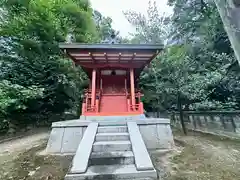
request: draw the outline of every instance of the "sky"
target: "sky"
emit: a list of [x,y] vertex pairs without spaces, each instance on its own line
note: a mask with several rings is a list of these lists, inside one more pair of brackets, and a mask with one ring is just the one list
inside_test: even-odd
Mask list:
[[[98,10],[102,15],[111,17],[113,21],[113,25],[112,23],[114,29],[120,31],[120,35],[124,37],[128,36],[130,32],[134,32],[134,29],[126,19],[123,14],[123,11],[131,10],[133,11],[140,12],[144,14],[146,14],[149,0],[90,0],[93,8],[94,9]],[[159,11],[164,12],[171,13],[171,8],[167,6],[167,0],[156,0],[156,1],[158,5]]]

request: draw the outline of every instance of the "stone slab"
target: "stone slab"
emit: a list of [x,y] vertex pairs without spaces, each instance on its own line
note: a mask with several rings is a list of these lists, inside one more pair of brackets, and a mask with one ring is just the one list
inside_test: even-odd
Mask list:
[[130,151],[131,149],[131,142],[129,141],[98,141],[100,142],[95,142],[93,145],[93,152],[103,152],[120,151]]
[[92,121],[77,119],[78,120],[61,121],[52,123],[52,128],[56,128],[71,127],[80,127],[84,126],[87,127],[90,123],[94,122],[99,123],[99,126],[122,125],[126,125],[127,122],[135,122],[139,125],[164,124],[170,124],[170,119],[158,118],[144,118],[146,119],[138,120],[113,120],[109,121],[101,120]]
[[50,134],[50,135],[46,149],[46,153],[59,153],[61,152],[62,142],[64,134],[65,128],[53,128]]
[[98,126],[98,123],[91,123],[87,128],[85,132],[81,142],[78,147],[76,154],[74,157],[72,164],[72,166],[70,172],[73,173],[85,173],[87,169],[88,165],[89,158],[92,151],[93,142],[94,142]]
[[127,124],[131,142],[132,144],[132,150],[134,154],[135,162],[135,163],[137,170],[154,170],[154,168],[151,160],[146,147],[143,140],[141,135],[137,124],[135,123],[137,122],[128,122]]
[[129,140],[129,134],[127,133],[98,133],[97,135],[96,133],[96,137],[95,140],[98,141],[118,141]]
[[81,141],[83,134],[83,128],[81,127],[71,127],[69,128],[65,128],[64,136],[63,139],[62,144],[61,153],[75,153]]
[[68,174],[65,176],[65,180],[86,180],[86,179],[90,180],[99,179],[103,180],[112,179],[130,179],[142,179],[149,178],[155,179],[157,178],[157,174],[155,170],[138,171],[135,166],[136,165],[113,165],[105,166],[100,165],[96,166],[90,166],[85,174]]
[[90,163],[88,164],[93,165],[114,165],[119,164],[117,165],[123,164],[121,165],[128,164],[134,164],[134,156],[132,152],[130,151],[123,151],[117,152],[119,151],[114,151],[112,152],[94,152],[91,154]]
[[172,149],[174,146],[174,141],[172,131],[170,125],[162,124],[157,124],[156,126],[157,130],[157,134],[158,138],[157,142],[159,146],[160,147],[155,149]]
[[140,125],[139,128],[143,139],[147,148],[150,149],[157,149],[161,148],[159,143],[159,139],[157,130],[157,126],[156,124],[154,125]]
[[132,151],[111,151],[113,152],[108,153],[110,152],[92,152],[91,157],[92,158],[97,158],[101,157],[105,158],[110,157],[132,157],[134,156]]
[[98,127],[98,133],[118,133],[127,132],[127,126],[102,126]]

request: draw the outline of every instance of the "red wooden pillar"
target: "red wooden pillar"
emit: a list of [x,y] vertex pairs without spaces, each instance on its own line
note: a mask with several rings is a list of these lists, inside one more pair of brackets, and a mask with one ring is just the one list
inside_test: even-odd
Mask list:
[[94,107],[95,103],[96,91],[96,69],[93,69],[92,74],[92,87],[91,102],[91,107]]
[[133,106],[134,111],[135,109],[135,94],[134,79],[134,70],[132,69],[130,69],[130,81],[131,95],[131,102]]

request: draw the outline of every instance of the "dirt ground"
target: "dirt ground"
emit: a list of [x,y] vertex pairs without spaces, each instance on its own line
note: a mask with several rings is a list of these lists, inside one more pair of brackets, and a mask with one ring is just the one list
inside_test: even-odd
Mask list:
[[[152,158],[161,180],[240,180],[240,141],[225,139],[214,136],[190,133],[186,136],[184,136],[178,132],[174,132],[176,148],[170,152],[152,153]],[[46,147],[47,137],[48,139],[48,133],[41,133],[31,136],[30,136],[9,142],[0,144],[0,180],[63,180],[72,159],[72,156],[44,156],[37,154]]]
[[174,135],[176,147],[172,152],[164,154],[156,154],[152,156],[153,161],[162,179],[167,180],[240,180],[240,140],[233,140],[226,138],[198,133],[189,132],[187,136],[183,135],[175,130]]

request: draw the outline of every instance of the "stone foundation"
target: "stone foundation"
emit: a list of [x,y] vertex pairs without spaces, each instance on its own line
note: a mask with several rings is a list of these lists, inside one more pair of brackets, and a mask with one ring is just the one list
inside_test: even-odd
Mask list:
[[113,125],[113,126],[126,124],[128,122],[136,122],[138,126],[143,139],[146,146],[148,150],[167,149],[173,149],[174,143],[172,133],[170,126],[170,119],[152,118],[145,118],[145,117],[140,120],[135,120],[135,118],[122,118],[118,119],[116,118],[112,118],[108,120],[79,120],[81,119],[65,121],[58,122],[52,123],[52,129],[45,153],[56,154],[75,154],[79,144],[80,144],[81,140],[88,125],[92,122],[97,122],[101,126],[109,126]]

